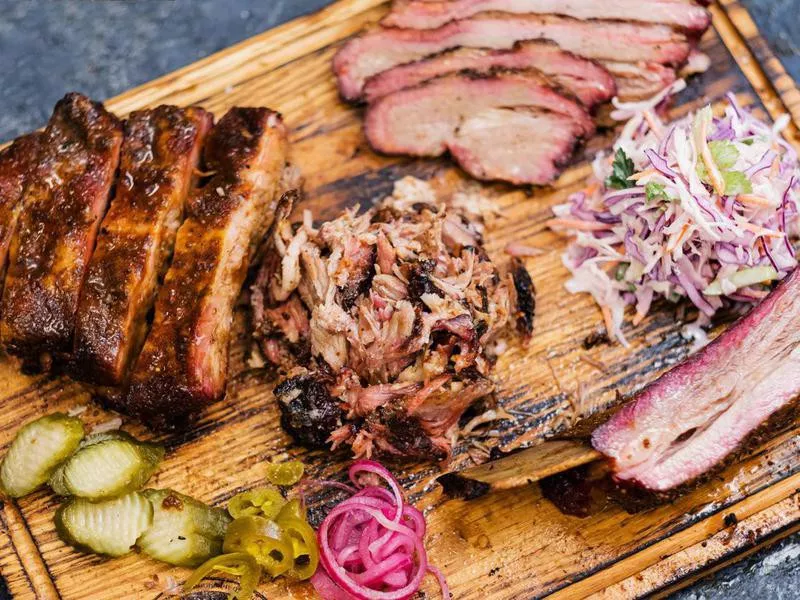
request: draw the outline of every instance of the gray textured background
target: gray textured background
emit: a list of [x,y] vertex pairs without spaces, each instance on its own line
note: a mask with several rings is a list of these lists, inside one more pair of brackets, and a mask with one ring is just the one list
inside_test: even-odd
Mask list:
[[[69,90],[80,90],[98,99],[110,97],[294,17],[327,5],[330,0],[0,0],[0,141],[43,125],[55,101]],[[677,599],[781,600],[800,598],[800,569],[796,567],[800,552],[800,533],[675,595]],[[799,0],[743,0],[773,49],[796,80],[800,77],[800,33],[798,29]]]

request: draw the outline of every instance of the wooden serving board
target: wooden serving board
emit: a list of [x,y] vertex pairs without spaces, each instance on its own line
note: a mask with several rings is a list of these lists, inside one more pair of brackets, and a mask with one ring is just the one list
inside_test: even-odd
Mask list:
[[[471,502],[445,501],[433,479],[440,473],[438,465],[395,467],[412,500],[426,512],[430,526],[427,543],[432,561],[446,574],[456,599],[580,598],[590,596],[618,599],[664,594],[800,527],[800,474],[797,460],[800,429],[788,423],[785,431],[699,489],[669,505],[631,516],[613,505],[591,518],[579,519],[562,515],[533,486]],[[305,175],[308,208],[320,219],[332,216],[344,206],[367,203],[390,192],[393,181],[407,174],[433,179],[441,186],[459,184],[462,176],[446,161],[415,161],[375,156],[366,146],[360,127],[360,112],[339,102],[328,64],[341,41],[378,19],[389,6],[380,0],[344,0],[316,14],[293,21],[107,102],[119,114],[161,103],[200,104],[220,115],[232,105],[265,105],[281,111],[292,130],[293,159]],[[503,247],[513,239],[544,249],[543,255],[526,261],[538,290],[535,336],[528,346],[512,345],[498,363],[499,400],[516,420],[499,422],[489,433],[459,443],[452,468],[470,465],[476,438],[484,447],[508,450],[536,443],[543,436],[567,427],[580,416],[613,403],[616,391],[629,395],[687,354],[687,344],[680,336],[681,321],[674,308],[662,303],[642,325],[626,330],[633,347],[602,345],[586,350],[582,340],[602,326],[601,315],[587,295],[571,296],[562,289],[567,273],[559,260],[566,241],[544,228],[552,206],[580,187],[590,170],[584,160],[568,170],[552,188],[530,191],[495,185],[484,188],[503,208],[488,232],[488,248],[501,261]],[[261,484],[269,458],[302,458],[312,476],[341,477],[349,456],[299,449],[281,430],[268,376],[245,366],[247,346],[240,314],[227,399],[207,409],[191,431],[161,438],[169,452],[151,486],[173,488],[219,505],[237,492]],[[6,503],[0,515],[0,572],[14,598],[122,599],[166,597],[164,589],[188,574],[136,554],[113,560],[77,553],[57,539],[52,520],[58,501],[50,492],[40,491],[15,503]],[[674,112],[676,116],[732,91],[775,118],[788,111],[795,118],[787,135],[799,147],[800,93],[770,52],[744,9],[733,0],[724,0],[712,6],[714,25],[701,44],[713,60],[710,71],[692,80]],[[71,380],[22,376],[12,362],[0,362],[0,449],[7,445],[22,424],[44,413],[87,405],[86,420],[97,424],[111,417],[91,403],[89,394]],[[307,584],[263,584],[261,591],[269,599],[314,597]],[[137,435],[153,437],[139,425],[126,419],[125,428]],[[427,598],[436,597],[435,583],[426,582]]]

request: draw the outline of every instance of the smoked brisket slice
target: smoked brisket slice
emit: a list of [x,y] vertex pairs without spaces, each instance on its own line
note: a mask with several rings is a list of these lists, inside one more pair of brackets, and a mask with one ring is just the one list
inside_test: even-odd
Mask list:
[[595,430],[592,436],[593,446],[609,458],[615,480],[652,492],[663,493],[688,483],[709,472],[740,448],[766,423],[779,426],[770,418],[788,412],[800,393],[800,268],[788,277],[760,304],[710,344],[648,386],[609,420]]
[[129,365],[141,348],[147,328],[146,317],[154,302],[158,279],[165,271],[174,246],[176,232],[183,218],[185,202],[196,176],[203,143],[213,121],[212,115],[200,108],[183,109],[171,105],[132,113],[126,123],[116,195],[102,223],[96,249],[91,260],[77,311],[73,359],[78,377],[103,386],[117,386],[123,382]]
[[380,152],[421,156],[439,156],[448,150],[466,171],[480,179],[502,179],[511,182],[541,184],[552,180],[557,174],[560,166],[569,158],[576,143],[594,132],[594,124],[583,106],[549,85],[547,79],[532,71],[495,73],[484,77],[461,73],[443,76],[416,87],[385,96],[370,106],[365,119],[365,132],[372,147]]
[[9,246],[16,231],[22,204],[22,198],[28,174],[35,168],[40,137],[39,132],[18,138],[8,147],[0,152],[0,290],[1,292],[7,267]]
[[10,245],[9,265],[2,302],[0,336],[8,351],[34,361],[52,354],[71,351],[75,316],[79,295],[94,246],[99,224],[106,210],[119,159],[123,131],[120,122],[100,105],[78,93],[70,93],[58,102],[44,132],[37,161],[26,186],[18,227]]
[[674,82],[677,77],[675,70],[671,67],[652,62],[628,63],[609,61],[602,61],[602,65],[608,70],[615,80],[617,88],[617,95],[622,101],[626,102],[649,99]]
[[710,26],[710,13],[698,5],[677,0],[441,0],[437,1],[413,0],[394,0],[391,12],[381,21],[384,26],[417,29],[432,29],[453,21],[470,17],[480,12],[495,11],[517,14],[559,14],[579,19],[609,19],[664,24],[700,34]]
[[224,395],[227,377],[228,348],[234,308],[257,242],[263,237],[272,220],[281,175],[286,164],[288,148],[287,133],[279,114],[264,108],[232,108],[212,130],[205,149],[205,166],[215,174],[204,187],[192,193],[187,206],[187,218],[178,231],[173,260],[156,300],[154,322],[132,373],[123,408],[155,426],[171,425]]
[[685,61],[690,51],[690,44],[686,36],[667,26],[597,20],[581,21],[567,17],[531,15],[511,15],[500,13],[487,13],[428,30],[375,28],[349,41],[336,54],[333,64],[342,98],[353,101],[360,99],[366,79],[393,67],[458,47],[509,49],[520,40],[550,39],[565,50],[586,58],[627,62],[652,61],[662,64],[679,65]]
[[460,48],[444,52],[419,61],[395,67],[369,78],[364,89],[364,95],[367,102],[373,102],[379,98],[395,91],[419,85],[425,81],[445,74],[466,70],[477,72],[487,72],[495,68],[516,69],[537,69],[578,98],[588,109],[609,100],[617,93],[614,80],[606,69],[596,63],[560,49],[555,43],[545,40],[516,43],[512,50],[494,50],[475,48]]

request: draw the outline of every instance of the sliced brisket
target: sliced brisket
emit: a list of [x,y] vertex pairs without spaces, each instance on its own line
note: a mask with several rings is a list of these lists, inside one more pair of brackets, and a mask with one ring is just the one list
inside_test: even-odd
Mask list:
[[517,14],[558,14],[579,19],[604,19],[665,24],[697,33],[705,31],[710,24],[710,13],[698,5],[680,0],[472,0],[394,0],[391,12],[381,21],[384,26],[417,29],[432,29],[453,21],[470,17],[481,12],[494,11]]
[[279,114],[264,108],[232,108],[212,130],[205,148],[205,164],[215,174],[204,187],[191,194],[187,207],[187,218],[178,231],[173,260],[156,300],[154,323],[132,373],[124,408],[156,427],[171,424],[223,396],[227,379],[228,342],[230,337],[234,306],[239,295],[256,244],[265,233],[272,219],[281,175],[287,160],[287,133]]
[[502,179],[517,183],[546,183],[555,177],[559,166],[568,160],[577,141],[595,131],[592,119],[580,103],[550,86],[550,82],[535,71],[497,73],[483,77],[466,74],[451,74],[429,81],[418,87],[400,91],[380,99],[369,107],[365,120],[366,135],[372,147],[381,152],[429,156],[439,156],[448,150],[466,171],[481,179]]
[[120,122],[100,105],[77,93],[70,93],[58,102],[44,132],[37,160],[26,186],[17,230],[11,241],[8,272],[2,302],[0,336],[9,351],[33,361],[55,352],[69,352],[71,348],[78,297],[95,243],[98,227],[106,209],[119,159],[123,131]]
[[39,132],[21,137],[14,141],[12,145],[0,152],[0,290],[1,292],[7,267],[9,246],[16,231],[22,204],[22,199],[26,181],[29,175],[35,169],[40,137]]
[[759,305],[710,344],[654,382],[592,434],[592,442],[595,448],[609,457],[614,477],[619,481],[638,486],[652,492],[663,493],[695,479],[708,472],[745,443],[750,435],[797,400],[800,387],[800,273],[800,268],[788,277]]
[[516,69],[536,69],[551,78],[556,83],[577,97],[588,109],[607,101],[616,94],[616,87],[613,79],[606,69],[596,63],[560,49],[557,45],[546,40],[518,42],[512,50],[494,50],[474,48],[460,48],[444,52],[422,60],[395,67],[371,77],[367,80],[364,90],[364,96],[367,102],[373,102],[381,97],[399,90],[417,86],[425,81],[445,74],[466,70],[485,74],[495,68]]
[[132,113],[126,122],[116,197],[102,223],[96,249],[90,263],[77,312],[74,351],[75,373],[81,378],[96,384],[114,386],[121,384],[129,366],[141,347],[146,331],[146,317],[154,302],[158,277],[164,273],[173,250],[176,233],[183,217],[185,201],[195,179],[202,147],[213,120],[212,115],[199,108],[183,109],[171,106],[162,106],[155,109]]
[[652,97],[674,82],[677,76],[674,68],[657,63],[651,62],[628,63],[611,61],[602,61],[602,65],[610,72],[616,83],[618,97],[623,101],[634,101],[647,99]]
[[525,40],[548,39],[558,44],[562,49],[587,58],[628,62],[651,61],[663,64],[679,65],[685,61],[690,51],[690,44],[686,36],[667,26],[597,20],[585,21],[550,15],[511,15],[500,13],[486,13],[428,30],[377,28],[351,40],[338,51],[333,62],[341,95],[348,100],[360,99],[366,79],[393,67],[461,46],[498,49],[510,49],[516,42]]

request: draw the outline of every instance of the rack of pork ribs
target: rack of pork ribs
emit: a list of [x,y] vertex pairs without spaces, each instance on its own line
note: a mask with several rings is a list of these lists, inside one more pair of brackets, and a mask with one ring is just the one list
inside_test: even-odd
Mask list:
[[155,426],[170,426],[223,395],[227,377],[227,357],[233,310],[257,245],[271,224],[288,153],[287,133],[279,114],[265,108],[233,108],[214,125],[212,115],[201,108],[165,106],[134,112],[124,122],[82,94],[70,93],[58,102],[44,130],[18,138],[0,154],[0,272],[3,286],[0,307],[0,338],[7,352],[20,358],[29,371],[58,369],[90,384],[114,406]]
[[652,97],[682,76],[705,70],[709,59],[697,49],[699,39],[711,24],[710,13],[694,0],[577,0],[566,3],[555,0],[394,0],[390,13],[378,25],[347,42],[332,61],[342,99],[352,103],[366,102],[365,135],[374,149],[383,153],[435,157],[448,152],[469,175],[482,180],[502,180],[517,184],[545,184],[551,182],[571,160],[577,147],[594,133],[596,125],[607,121],[609,101],[616,96],[622,101],[637,101]]

